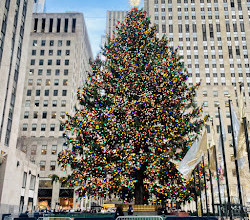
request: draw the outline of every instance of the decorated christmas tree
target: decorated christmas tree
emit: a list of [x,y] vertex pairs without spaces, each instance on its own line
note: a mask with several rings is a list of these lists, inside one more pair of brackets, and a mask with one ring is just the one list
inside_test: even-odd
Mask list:
[[74,116],[69,115],[65,123],[65,136],[68,149],[60,153],[58,160],[62,168],[71,167],[72,174],[63,180],[71,186],[78,187],[77,191],[81,197],[87,193],[96,197],[112,198],[110,196],[118,196],[125,202],[135,201],[135,204],[146,204],[149,200],[160,201],[172,200],[185,201],[195,196],[191,186],[193,181],[186,181],[176,169],[176,165],[184,156],[193,142],[199,135],[207,117],[202,117],[202,108],[196,106],[194,99],[199,84],[192,86],[187,85],[188,74],[178,50],[168,46],[168,41],[165,36],[161,39],[156,38],[156,27],[151,24],[146,12],[135,7],[127,13],[125,21],[117,25],[117,35],[109,41],[103,50],[103,54],[106,58],[104,62],[97,58],[92,64],[92,70],[85,84],[77,93],[79,102],[76,106]]

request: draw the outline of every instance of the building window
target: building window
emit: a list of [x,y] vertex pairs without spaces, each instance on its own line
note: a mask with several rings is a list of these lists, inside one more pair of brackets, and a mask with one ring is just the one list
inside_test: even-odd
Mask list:
[[42,40],[41,42],[41,46],[45,46],[46,44],[46,40]]
[[36,131],[37,127],[37,125],[38,124],[34,123],[32,125],[32,131]]
[[62,100],[61,103],[61,107],[66,107],[66,100]]
[[53,55],[53,50],[49,50],[48,55],[51,56]]
[[203,104],[204,107],[208,107],[208,102],[206,101],[204,101]]
[[50,58],[48,61],[48,65],[52,65],[52,60]]
[[53,96],[58,96],[58,90],[54,90],[53,92]]
[[42,75],[43,71],[43,69],[38,69],[38,75]]
[[55,131],[55,124],[51,124],[50,127],[50,131]]
[[69,60],[65,60],[65,65],[68,66],[69,64]]
[[52,145],[51,152],[52,155],[56,155],[57,153],[57,145]]
[[45,171],[45,169],[46,161],[40,161],[40,171]]
[[22,188],[26,188],[27,176],[27,172],[24,172],[23,177]]
[[26,111],[24,113],[24,119],[28,119],[29,117],[29,113],[30,112]]
[[69,40],[66,41],[66,46],[70,46],[71,45],[71,41]]
[[57,107],[57,100],[53,100],[52,103],[52,107]]
[[64,71],[64,75],[68,75],[68,69],[65,69]]
[[59,85],[59,81],[60,80],[56,79],[54,81],[54,86],[58,86]]
[[61,50],[57,50],[57,56],[61,56]]
[[213,91],[213,95],[214,97],[218,97],[218,91]]
[[36,119],[38,118],[38,112],[36,110],[33,114],[33,118]]
[[46,82],[45,86],[46,84],[46,86],[50,86],[50,84],[51,80],[49,79],[47,79]]
[[46,92],[44,94],[45,96],[49,96],[49,90],[45,90],[44,92]]
[[35,189],[36,177],[37,176],[31,175],[30,184],[29,190],[30,188],[30,190],[34,190]]
[[45,131],[46,129],[46,124],[41,124],[41,131]]
[[56,119],[56,112],[54,110],[51,115],[51,117],[52,119]]
[[35,46],[37,46],[37,40],[33,40],[33,41],[32,45]]
[[50,40],[49,44],[50,46],[54,46],[54,40]]
[[61,112],[60,114],[60,118],[63,119],[65,119],[65,112]]
[[60,69],[56,69],[55,71],[55,75],[58,75],[56,76],[60,75]]
[[47,112],[45,110],[42,114],[42,118],[45,119],[47,118]]
[[28,124],[26,123],[24,123],[22,127],[23,132],[24,131],[27,131]]
[[60,65],[61,64],[61,60],[57,59],[56,61],[56,65]]
[[68,85],[68,80],[66,79],[67,80],[63,80],[63,85],[66,86]]
[[32,50],[32,55],[35,56],[36,54],[36,50]]
[[33,58],[30,62],[30,65],[35,65],[35,60]]
[[53,171],[55,170],[56,165],[56,161],[51,161],[50,164],[50,170]]
[[70,50],[66,50],[65,53],[66,56],[69,56],[70,54]]
[[42,155],[46,155],[47,153],[47,145],[42,145],[41,155],[42,153]]
[[69,19],[67,18],[65,18],[64,28],[64,32],[67,33],[68,31],[68,23]]
[[57,21],[57,33],[61,32],[60,31],[61,21],[62,20],[58,18]]
[[36,96],[40,96],[40,90],[36,90]]
[[58,40],[58,47],[61,47],[62,45],[62,40]]
[[44,100],[43,102],[43,106],[46,107],[48,107],[48,100]]
[[46,75],[51,75],[51,69],[47,69],[47,71]]
[[62,90],[62,96],[67,96],[67,90]]
[[39,107],[39,100],[35,100],[34,103],[35,106],[38,107]]
[[[37,79],[37,86],[41,86],[42,82],[42,79]],[[40,93],[39,94],[40,96]]]
[[75,33],[76,25],[76,20],[77,19],[73,18],[72,23],[72,33]]
[[30,107],[30,100],[26,100],[25,105],[25,107]]
[[49,32],[52,32],[53,30],[53,19],[50,19],[49,26]]

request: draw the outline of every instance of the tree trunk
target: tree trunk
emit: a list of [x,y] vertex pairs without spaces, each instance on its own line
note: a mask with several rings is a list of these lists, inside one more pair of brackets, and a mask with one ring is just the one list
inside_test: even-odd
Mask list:
[[140,170],[136,172],[136,177],[137,181],[135,185],[135,204],[138,205],[146,204],[148,203],[147,198],[147,193],[143,183],[145,173],[144,175],[144,172],[146,167],[144,166],[146,165],[142,165],[141,169]]

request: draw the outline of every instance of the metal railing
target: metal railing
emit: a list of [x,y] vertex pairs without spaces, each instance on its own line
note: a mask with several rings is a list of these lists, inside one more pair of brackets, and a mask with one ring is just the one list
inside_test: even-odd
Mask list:
[[73,220],[69,217],[39,217],[38,220]]
[[117,220],[162,220],[164,219],[160,216],[120,216],[115,219]]

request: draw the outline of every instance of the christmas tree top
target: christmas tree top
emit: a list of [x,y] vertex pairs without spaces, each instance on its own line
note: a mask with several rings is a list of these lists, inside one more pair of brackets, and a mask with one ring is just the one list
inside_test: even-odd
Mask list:
[[131,6],[136,7],[138,7],[140,3],[140,0],[130,0],[130,2]]

